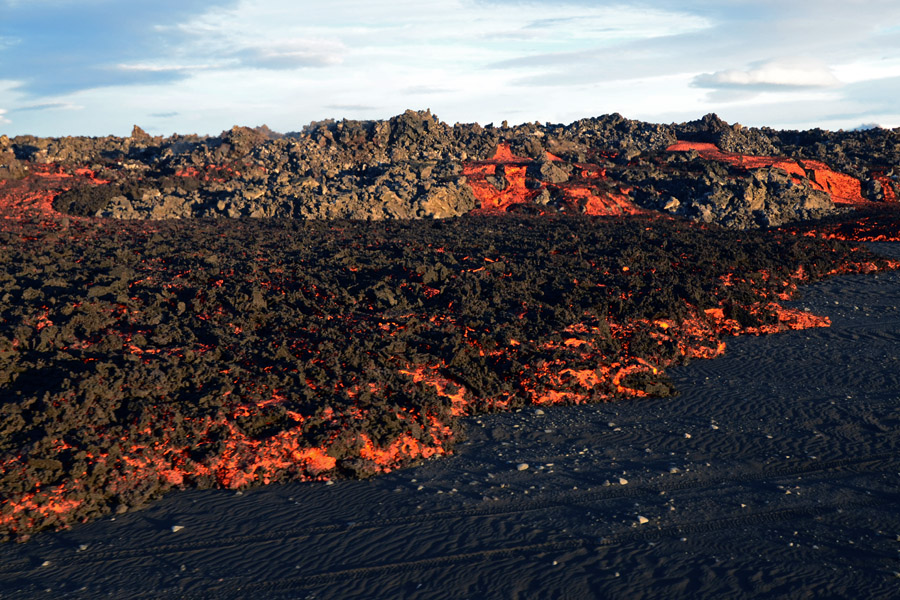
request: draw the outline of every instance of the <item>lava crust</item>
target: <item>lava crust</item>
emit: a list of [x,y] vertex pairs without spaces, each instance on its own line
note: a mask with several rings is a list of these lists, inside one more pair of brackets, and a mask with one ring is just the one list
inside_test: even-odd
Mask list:
[[879,129],[857,132],[789,132],[730,125],[712,115],[681,125],[648,124],[612,115],[561,125],[539,123],[500,127],[443,123],[429,112],[409,111],[385,121],[326,121],[311,124],[299,132],[278,135],[267,128],[236,127],[217,136],[151,137],[136,126],[130,138],[70,138],[0,137],[0,179],[16,179],[43,165],[74,176],[88,167],[105,186],[80,186],[78,178],[54,200],[56,209],[73,215],[134,219],[209,218],[230,217],[381,220],[458,217],[476,210],[611,215],[653,210],[736,229],[763,228],[845,212],[847,205],[895,204],[900,187],[900,131]]
[[[842,239],[897,239],[897,214],[886,201],[860,200],[869,214],[826,209],[829,219],[778,229],[751,228],[724,205],[714,215],[731,215],[733,229],[677,218],[652,209],[666,190],[718,183],[698,172],[720,173],[722,190],[754,178],[768,196],[789,198],[757,209],[773,216],[799,196],[840,201],[807,166],[780,167],[782,158],[735,165],[723,150],[675,147],[677,136],[666,128],[616,119],[574,124],[543,144],[528,130],[449,130],[429,115],[410,113],[385,123],[321,125],[294,139],[238,128],[216,140],[185,138],[166,141],[135,133],[130,140],[59,141],[5,140],[8,179],[0,185],[0,486],[0,537],[9,540],[141,507],[171,489],[221,487],[235,489],[281,481],[365,477],[449,452],[460,437],[459,416],[531,405],[606,401],[626,397],[664,397],[674,392],[664,372],[671,365],[722,354],[728,336],[828,325],[828,319],[780,306],[803,283],[838,274],[899,267]],[[296,195],[272,195],[279,185],[293,186],[303,168],[272,170],[274,145],[324,171]],[[342,202],[328,190],[345,175],[356,198]],[[321,216],[366,216],[377,220],[300,219],[315,204]],[[408,182],[408,195],[384,196],[397,181]],[[344,169],[324,159],[329,152],[347,161]],[[247,201],[254,180],[266,190]],[[252,218],[239,205],[267,213]],[[235,218],[201,218],[224,212]]]

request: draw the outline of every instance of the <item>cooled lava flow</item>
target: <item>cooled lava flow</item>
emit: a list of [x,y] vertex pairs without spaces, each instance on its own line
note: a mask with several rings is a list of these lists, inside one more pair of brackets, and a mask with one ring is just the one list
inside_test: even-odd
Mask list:
[[614,216],[644,214],[644,210],[634,205],[628,196],[629,188],[616,185],[606,177],[606,170],[599,165],[583,163],[566,164],[562,159],[547,152],[544,161],[539,161],[515,155],[508,144],[499,144],[494,156],[490,160],[467,162],[463,171],[480,204],[477,214],[499,214],[519,208],[533,206],[548,206],[555,212],[601,216]]
[[[778,232],[732,232],[690,224],[640,211],[598,165],[518,158],[503,144],[492,160],[466,164],[465,173],[481,204],[480,214],[440,222],[251,220],[129,222],[64,216],[53,209],[53,197],[75,180],[48,168],[19,181],[0,184],[0,383],[5,397],[0,408],[0,537],[13,538],[139,507],[175,487],[236,488],[281,481],[371,475],[452,451],[460,416],[533,404],[574,403],[671,394],[665,368],[692,359],[720,356],[728,336],[827,326],[827,319],[781,306],[801,283],[836,273],[898,267],[845,244]],[[544,217],[509,215],[522,205],[554,208]],[[105,185],[86,170],[77,175],[83,185]]]

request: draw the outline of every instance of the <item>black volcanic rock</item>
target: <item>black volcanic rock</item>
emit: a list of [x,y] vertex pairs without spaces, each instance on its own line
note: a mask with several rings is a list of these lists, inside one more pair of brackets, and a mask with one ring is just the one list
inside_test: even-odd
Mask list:
[[777,168],[759,168],[748,175],[739,168],[720,163],[704,160],[694,153],[654,153],[642,157],[628,166],[615,171],[615,176],[635,186],[635,199],[642,206],[707,223],[715,223],[734,229],[778,226],[788,222],[821,218],[836,211],[830,195],[813,187],[809,180],[794,181],[786,172]]
[[[266,127],[235,127],[215,137],[191,135],[152,137],[136,126],[129,138],[40,138],[22,135],[0,144],[0,179],[23,177],[29,164],[54,164],[70,172],[89,167],[110,189],[67,193],[55,206],[76,215],[126,219],[210,218],[395,219],[458,217],[480,206],[463,172],[466,163],[491,159],[502,144],[528,162],[528,185],[566,185],[579,164],[591,163],[605,172],[611,190],[617,183],[633,187],[631,197],[638,205],[691,219],[739,228],[758,227],[820,217],[836,210],[809,180],[785,182],[778,173],[732,169],[690,153],[665,153],[678,140],[713,144],[723,151],[755,156],[780,156],[821,161],[860,180],[862,192],[870,201],[888,201],[900,192],[900,130],[877,129],[849,132],[779,131],[731,125],[713,114],[688,123],[665,125],[630,120],[616,114],[575,121],[569,125],[530,123],[502,127],[444,123],[429,111],[408,111],[384,121],[315,121],[298,132],[279,134]],[[489,177],[498,190],[506,187],[507,181],[500,172]],[[534,202],[544,206],[555,196],[545,189]]]
[[26,165],[19,161],[11,142],[7,136],[4,135],[0,137],[0,180],[13,180],[23,178],[27,173]]

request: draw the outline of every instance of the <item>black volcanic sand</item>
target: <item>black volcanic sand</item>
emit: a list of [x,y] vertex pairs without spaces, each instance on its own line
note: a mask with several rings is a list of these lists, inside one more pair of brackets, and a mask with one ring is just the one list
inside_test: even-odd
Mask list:
[[[836,278],[804,289],[799,306],[832,318],[832,327],[733,340],[725,357],[670,370],[680,395],[663,400],[622,400],[615,403],[514,412],[465,418],[468,440],[457,447],[456,456],[364,481],[344,481],[331,485],[293,483],[244,491],[189,491],[170,495],[149,509],[34,538],[31,543],[0,545],[0,597],[7,598],[531,598],[894,598],[897,591],[900,508],[897,477],[900,466],[900,306],[900,272]],[[900,245],[880,244],[875,249],[900,259]]]
[[[321,462],[289,458],[316,448],[337,467],[324,475],[367,476],[452,447],[457,427],[450,398],[399,371],[425,365],[468,391],[466,413],[521,407],[530,398],[568,386],[564,370],[642,359],[661,366],[685,360],[675,340],[653,336],[648,319],[698,319],[698,310],[718,306],[743,327],[778,323],[774,309],[747,310],[783,291],[800,265],[813,281],[844,264],[874,259],[849,244],[766,232],[737,232],[691,225],[669,219],[468,218],[437,222],[312,222],[243,220],[136,223],[77,220],[56,231],[43,222],[27,222],[0,234],[0,384],[4,388],[0,416],[4,538],[143,507],[173,487],[241,487],[322,476]],[[632,393],[666,396],[673,390],[664,372],[640,369],[619,382]],[[405,438],[413,450],[386,458],[364,453],[364,436],[380,449]],[[626,395],[607,379],[594,386],[584,400],[604,400]],[[279,450],[289,445],[288,459],[262,457],[262,448]],[[627,335],[611,336],[609,324],[633,324]],[[591,353],[561,342],[572,336],[588,343]],[[579,323],[593,328],[576,335],[562,330]],[[715,348],[717,339],[692,341]]]

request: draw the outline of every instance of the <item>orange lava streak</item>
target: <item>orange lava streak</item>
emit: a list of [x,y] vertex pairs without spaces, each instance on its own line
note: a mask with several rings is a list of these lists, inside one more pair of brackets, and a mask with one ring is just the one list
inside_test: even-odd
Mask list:
[[[469,185],[481,203],[480,212],[487,214],[502,214],[512,205],[530,202],[537,196],[537,191],[528,189],[526,185],[526,166],[516,165],[511,162],[503,166],[503,174],[507,183],[504,189],[500,190],[486,179],[490,176],[497,176],[497,165],[504,165],[495,159],[490,162],[478,164],[468,164],[464,170]],[[502,154],[498,148],[497,157]]]
[[862,197],[861,181],[851,176],[833,171],[825,164],[819,161],[809,160],[799,161],[805,169],[811,182],[821,190],[829,193],[836,204],[856,204],[869,202]]
[[310,448],[301,446],[302,426],[284,430],[265,440],[258,440],[250,438],[236,427],[233,422],[225,422],[225,426],[229,432],[225,439],[225,450],[204,465],[196,465],[196,473],[200,475],[208,473],[213,474],[220,485],[227,488],[236,489],[255,483],[266,483],[282,478],[285,473],[292,473],[300,479],[313,479],[326,472],[335,468],[336,460],[327,454],[327,448],[319,447]]
[[451,401],[451,414],[458,416],[464,415],[471,404],[470,395],[466,388],[442,376],[437,372],[439,367],[429,367],[420,366],[413,368],[401,369],[399,373],[411,376],[416,383],[423,383],[433,388],[438,395],[447,398]]
[[[72,483],[66,483],[35,492],[28,492],[13,500],[0,504],[0,529],[17,530],[27,530],[32,526],[38,516],[45,518],[49,517],[60,525],[64,525],[68,522],[66,516],[82,504],[83,500],[70,499],[65,496],[74,492]],[[3,472],[8,472],[5,467]],[[78,487],[77,481],[74,487]]]
[[822,161],[806,160],[798,161],[784,157],[752,156],[722,151],[716,145],[708,143],[680,141],[666,148],[670,152],[697,151],[703,159],[726,163],[749,170],[769,167],[778,168],[798,177],[808,178],[814,188],[829,193],[836,204],[855,204],[868,202],[863,198],[860,181],[852,176],[834,171]]
[[[599,216],[643,214],[645,211],[637,207],[629,198],[630,189],[614,188],[606,180],[605,170],[597,165],[577,164],[573,174],[567,181],[559,183],[549,183],[528,176],[529,166],[538,165],[538,161],[515,155],[508,144],[500,144],[494,156],[489,160],[464,163],[464,174],[481,206],[473,212],[483,214],[503,214],[515,206],[533,204],[540,196],[548,194],[562,199],[559,208],[571,213]],[[501,175],[505,180],[505,186],[501,191],[489,178],[499,180]],[[561,158],[550,153],[546,153],[547,160],[554,163],[564,162]]]
[[72,187],[72,182],[77,178],[91,185],[102,185],[110,182],[97,178],[92,170],[86,168],[76,169],[74,175],[61,171],[56,165],[46,164],[44,165],[31,165],[31,175],[17,181],[0,181],[0,230],[9,230],[27,221],[38,220],[41,228],[47,230],[59,230],[64,218],[71,222],[86,222],[86,218],[60,214],[53,206],[53,200],[59,193]]
[[[726,318],[722,308],[710,308],[680,322],[670,320],[638,321],[623,325],[610,324],[611,334],[627,348],[629,340],[641,330],[645,330],[660,343],[673,341],[682,357],[709,359],[722,355],[727,347],[721,335],[735,336],[744,334],[759,335],[791,330],[830,326],[830,320],[801,310],[784,308],[775,303],[770,302],[748,307],[749,312],[754,313],[765,311],[775,315],[778,323],[749,327],[741,326],[737,320]],[[529,369],[525,371],[522,386],[530,395],[529,401],[535,404],[579,403],[615,397],[643,397],[649,395],[646,391],[629,386],[626,381],[630,376],[644,374],[657,375],[675,361],[660,359],[655,365],[638,357],[628,357],[627,352],[613,360],[593,351],[592,345],[584,340],[569,337],[560,345],[578,349],[597,362],[594,369],[563,368],[555,372],[549,369],[563,364],[546,364],[542,367]]]
[[[440,455],[444,455],[446,451],[440,443],[429,445],[424,444],[419,440],[407,434],[401,435],[385,448],[375,445],[367,435],[361,434],[358,438],[364,443],[360,451],[360,457],[373,462],[380,471],[388,472],[411,459],[424,458],[429,458]],[[436,434],[433,438],[433,442],[440,442]]]
[[898,201],[897,194],[894,187],[897,183],[891,178],[881,175],[877,175],[873,178],[882,185],[882,189],[884,196],[884,202],[889,203],[897,203]]

